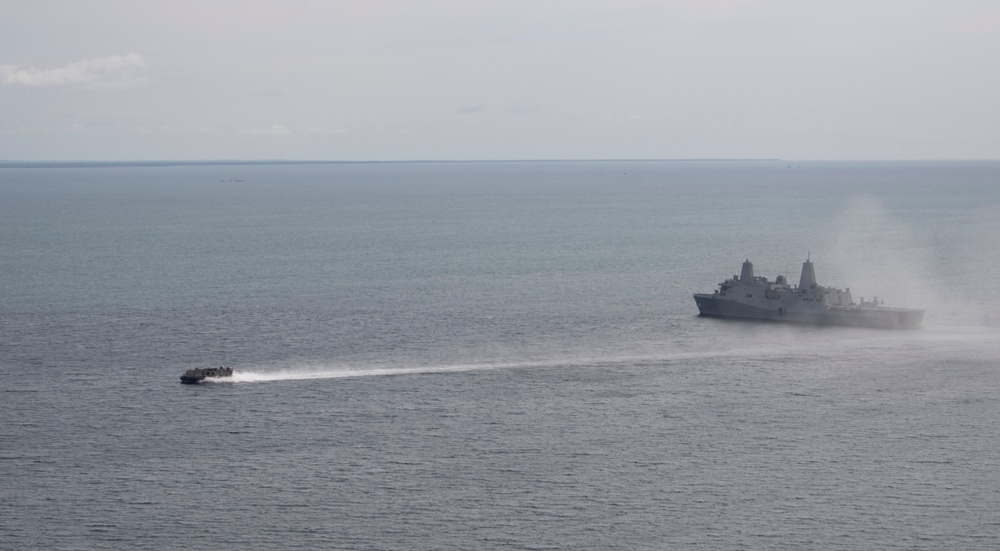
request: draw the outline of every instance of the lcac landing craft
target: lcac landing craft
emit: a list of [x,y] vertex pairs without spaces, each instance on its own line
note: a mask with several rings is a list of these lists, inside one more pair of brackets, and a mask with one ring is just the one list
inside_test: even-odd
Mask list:
[[180,376],[181,383],[188,384],[196,384],[208,378],[216,379],[221,378],[232,377],[233,371],[232,367],[223,366],[216,368],[197,368],[188,370]]

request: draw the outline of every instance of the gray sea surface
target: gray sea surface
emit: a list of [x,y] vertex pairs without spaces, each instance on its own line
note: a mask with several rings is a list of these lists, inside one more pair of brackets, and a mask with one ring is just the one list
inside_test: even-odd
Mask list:
[[[824,549],[995,549],[1000,547],[1000,284],[1000,162],[611,161],[471,163],[0,165],[0,549],[399,549]],[[923,329],[896,332],[700,319],[690,293],[711,291],[749,258],[760,276],[786,274],[793,284],[810,256],[821,284],[850,288],[855,298],[879,296],[887,305],[926,308]],[[183,370],[226,364],[237,370],[229,381],[181,386]]]

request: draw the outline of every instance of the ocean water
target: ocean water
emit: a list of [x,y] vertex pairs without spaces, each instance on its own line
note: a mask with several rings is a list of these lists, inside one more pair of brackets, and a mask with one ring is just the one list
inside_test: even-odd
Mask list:
[[[851,162],[625,162],[144,165],[0,165],[0,549],[70,549],[995,549],[1000,547],[1000,285],[1000,162],[855,163]],[[775,325],[699,318],[690,293],[710,291],[750,258],[760,275],[786,274],[793,283],[806,256],[814,261],[820,283],[851,288],[854,295],[927,310],[923,329],[901,332]],[[224,364],[236,368],[232,381],[181,386],[177,377],[188,368]]]

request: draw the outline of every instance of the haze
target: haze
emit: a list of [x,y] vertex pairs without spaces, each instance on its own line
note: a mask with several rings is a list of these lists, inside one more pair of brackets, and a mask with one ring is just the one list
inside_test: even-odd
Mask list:
[[0,2],[0,160],[131,160],[286,159],[290,160],[752,158],[817,159],[998,159],[1000,148],[1000,4],[987,1],[852,1],[829,3],[791,1],[512,1],[334,2],[241,0],[208,2]]

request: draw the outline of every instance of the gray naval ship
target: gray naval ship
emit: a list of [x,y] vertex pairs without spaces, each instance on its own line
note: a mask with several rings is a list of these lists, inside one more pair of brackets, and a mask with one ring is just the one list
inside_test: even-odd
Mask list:
[[869,301],[854,302],[849,289],[845,290],[817,285],[813,263],[808,259],[804,262],[798,286],[790,286],[783,275],[779,275],[774,282],[768,281],[766,277],[754,275],[752,263],[747,259],[743,264],[741,274],[725,280],[713,294],[695,293],[694,297],[701,315],[715,317],[868,327],[890,329],[920,327],[925,310],[917,309],[886,307],[877,297]]

